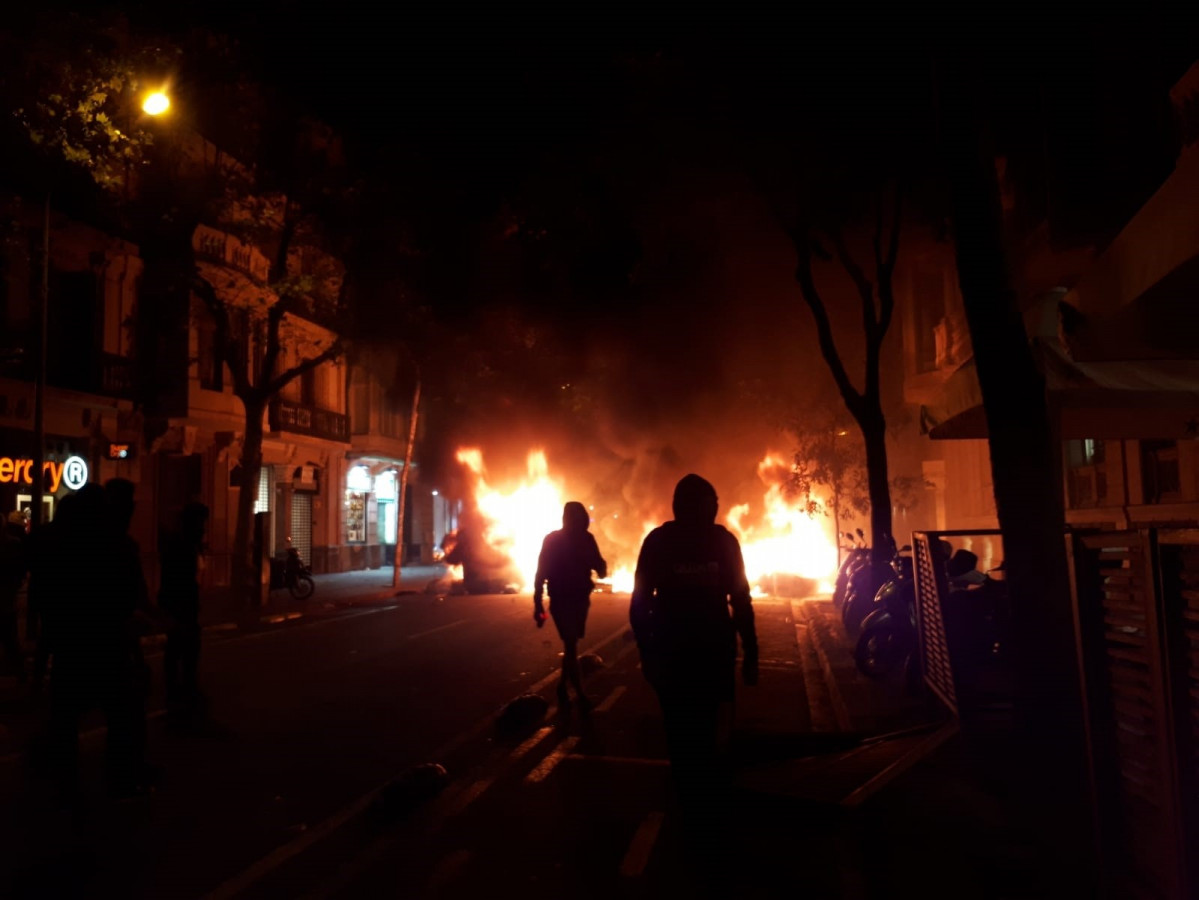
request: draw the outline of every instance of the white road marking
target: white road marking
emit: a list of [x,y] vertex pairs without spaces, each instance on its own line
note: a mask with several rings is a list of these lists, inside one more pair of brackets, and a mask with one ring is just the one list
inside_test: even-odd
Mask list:
[[580,740],[576,735],[563,740],[559,746],[545,757],[524,779],[527,784],[539,783],[549,776],[566,755],[570,753]]
[[617,699],[625,693],[627,689],[627,685],[617,685],[614,689],[595,709],[596,712],[606,712],[610,710],[615,703]]
[[[371,790],[311,829],[286,844],[280,846],[242,872],[229,879],[205,896],[209,900],[236,896],[262,878],[324,837],[367,808],[381,789],[393,779]],[[440,748],[428,758],[444,759],[465,744],[477,738],[494,726],[494,717],[487,716]],[[481,779],[460,797],[461,807],[454,812],[461,812],[488,787],[487,779]],[[584,652],[594,652],[619,639],[629,630],[627,624],[621,626]],[[537,693],[560,676],[556,668],[526,690],[530,693]],[[352,862],[342,867],[346,871],[357,869]],[[380,840],[377,846],[386,847],[388,842]]]
[[572,761],[581,761],[653,767],[669,767],[670,763],[668,759],[660,758],[652,758],[609,756],[570,753],[563,758]]
[[466,623],[467,619],[461,619],[453,622],[410,635],[406,636],[405,640],[408,641],[414,640],[450,629]]
[[657,811],[651,811],[639,826],[621,863],[619,871],[622,876],[628,878],[638,878],[644,871],[650,859],[664,820],[664,813]]

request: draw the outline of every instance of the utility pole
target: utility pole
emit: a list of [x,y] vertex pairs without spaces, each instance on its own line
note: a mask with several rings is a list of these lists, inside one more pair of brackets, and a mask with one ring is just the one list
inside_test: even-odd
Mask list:
[[421,380],[418,372],[414,391],[408,440],[404,465],[400,480],[397,519],[397,538],[394,562],[392,587],[398,589],[400,585],[402,560],[404,541],[404,520],[407,489],[412,462],[418,418],[421,389]]
[[38,318],[37,364],[34,405],[34,421],[35,443],[33,455],[32,504],[30,524],[31,530],[36,529],[42,524],[45,453],[45,414],[47,335],[49,288],[50,230],[50,194],[48,190],[45,195],[43,223],[40,298]]

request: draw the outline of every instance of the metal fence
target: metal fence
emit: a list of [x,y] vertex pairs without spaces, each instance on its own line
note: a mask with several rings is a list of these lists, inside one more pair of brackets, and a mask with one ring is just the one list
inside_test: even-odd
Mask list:
[[1142,529],[1138,531],[1078,533],[1066,537],[1072,564],[1072,591],[1093,778],[1093,796],[1102,855],[1120,895],[1150,898],[1190,897],[1199,889],[1196,850],[1199,846],[1199,782],[1199,571],[1199,530]]

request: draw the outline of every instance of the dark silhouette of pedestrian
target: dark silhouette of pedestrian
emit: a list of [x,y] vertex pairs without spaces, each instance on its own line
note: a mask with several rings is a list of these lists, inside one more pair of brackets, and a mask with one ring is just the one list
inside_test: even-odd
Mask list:
[[724,753],[731,730],[738,634],[742,642],[744,683],[754,685],[758,677],[758,650],[751,597],[738,540],[715,520],[719,503],[712,484],[691,473],[679,481],[673,496],[674,519],[651,531],[640,550],[630,608],[630,619],[640,652],[643,672],[659,696],[676,794],[686,822],[694,836],[709,842],[717,839],[722,825],[729,773]]
[[135,484],[127,479],[115,478],[104,483],[116,546],[116,573],[118,577],[115,587],[130,610],[125,637],[127,648],[126,654],[129,676],[127,681],[129,710],[132,733],[132,764],[136,777],[132,787],[139,791],[147,789],[157,777],[157,769],[146,762],[147,732],[146,707],[151,681],[150,671],[142,651],[141,637],[150,632],[153,623],[148,587],[144,574],[139,543],[129,534],[135,507]]
[[569,706],[568,681],[572,685],[581,708],[589,709],[592,704],[583,691],[577,653],[578,643],[584,636],[593,583],[591,576],[593,570],[601,579],[607,576],[607,564],[600,554],[594,536],[588,531],[589,515],[582,503],[571,501],[564,505],[562,530],[554,531],[545,537],[539,557],[534,589],[534,618],[538,628],[543,626],[546,618],[543,606],[543,596],[547,581],[550,597],[550,613],[564,645],[561,677],[557,690],[560,708]]
[[62,561],[56,554],[56,548],[61,542],[58,536],[72,516],[77,502],[77,494],[68,494],[58,501],[53,520],[38,527],[29,534],[27,544],[29,571],[27,590],[27,638],[35,643],[32,686],[36,693],[43,689],[53,650],[53,624],[47,608],[64,589],[60,584],[67,574]]
[[168,704],[183,711],[194,710],[201,700],[197,678],[201,636],[199,617],[199,570],[209,509],[202,503],[190,502],[181,512],[177,530],[164,536],[161,552],[161,581],[159,593],[159,608],[171,618],[164,655],[165,681]]
[[0,535],[0,647],[3,651],[7,665],[14,668],[19,682],[23,683],[26,679],[24,656],[20,640],[18,624],[18,596],[28,570],[23,513],[16,511],[9,516]]
[[122,584],[122,544],[114,529],[103,488],[89,483],[76,494],[72,504],[61,504],[48,550],[59,562],[59,573],[48,586],[43,617],[53,636],[53,656],[50,734],[53,761],[63,786],[74,794],[78,789],[78,734],[81,718],[91,709],[100,707],[107,723],[106,770],[110,789],[122,796],[137,792],[138,778],[136,727],[131,703],[131,672],[128,634],[135,601]]

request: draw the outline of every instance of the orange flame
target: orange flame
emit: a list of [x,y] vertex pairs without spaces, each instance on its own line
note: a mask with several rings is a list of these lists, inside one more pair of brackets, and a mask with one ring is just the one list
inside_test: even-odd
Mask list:
[[[751,515],[752,503],[740,503],[729,508],[725,521],[741,542],[748,576],[757,596],[776,586],[778,576],[793,576],[814,581],[819,591],[830,591],[837,564],[837,550],[828,523],[809,516],[801,505],[786,498],[781,481],[789,469],[781,456],[769,453],[759,464],[759,474],[766,486],[759,515]],[[474,448],[459,449],[457,459],[473,473],[475,502],[485,521],[484,540],[512,561],[523,577],[522,591],[532,590],[539,552],[545,535],[561,527],[562,510],[566,494],[561,480],[550,476],[547,458],[543,450],[532,450],[527,457],[527,475],[517,483],[502,488],[489,484],[481,450]],[[611,574],[604,582],[614,592],[632,591],[634,558],[609,559]],[[645,521],[642,538],[658,523]],[[637,550],[624,552],[631,557]]]

